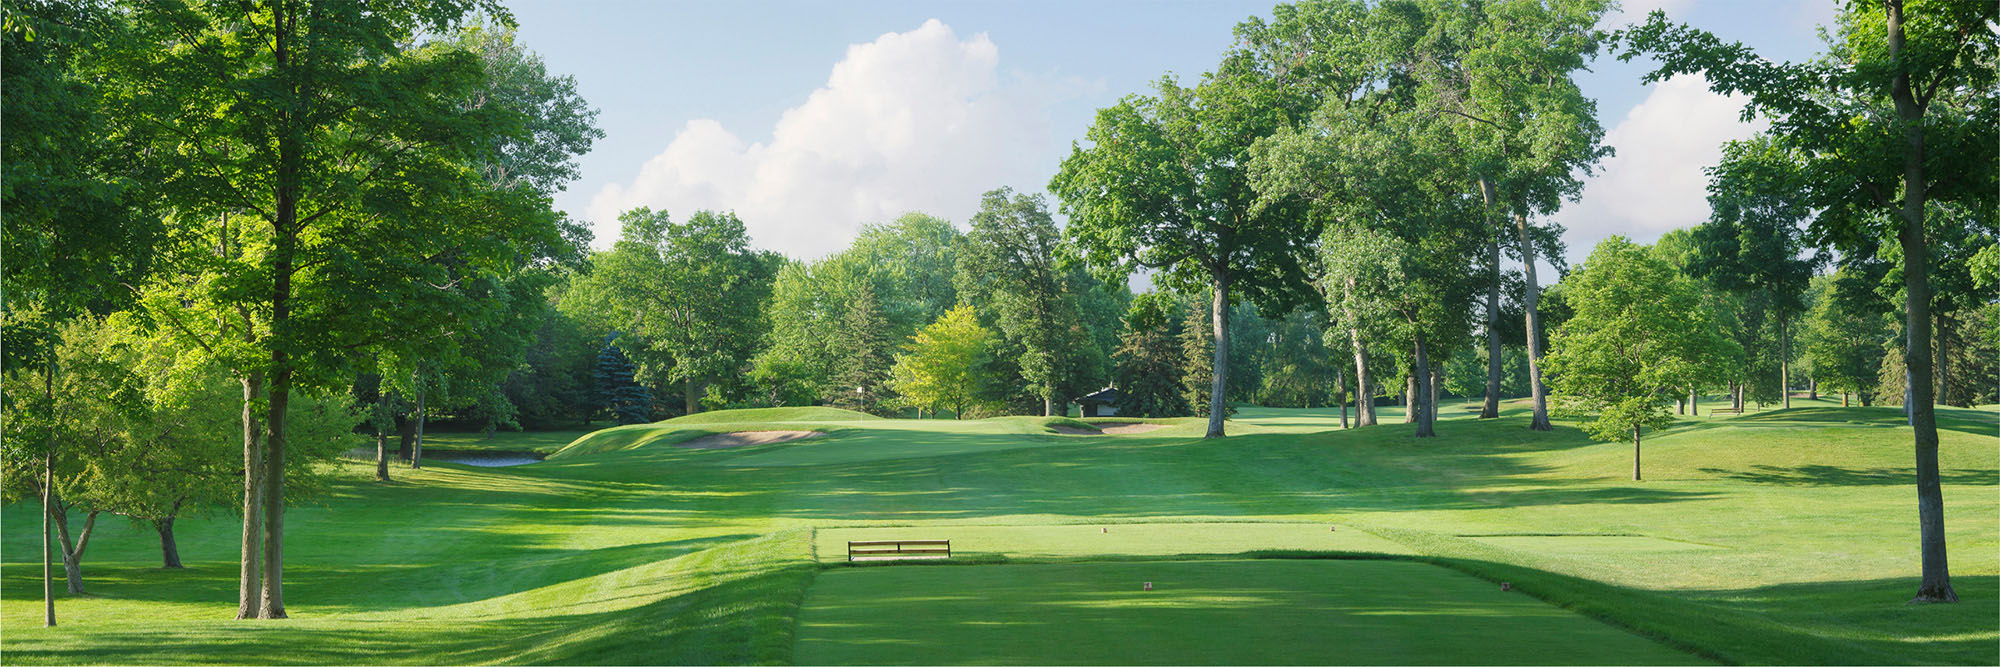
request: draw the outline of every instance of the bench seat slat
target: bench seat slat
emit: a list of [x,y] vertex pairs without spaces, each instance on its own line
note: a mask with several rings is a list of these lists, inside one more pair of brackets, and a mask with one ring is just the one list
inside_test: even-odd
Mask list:
[[952,551],[949,540],[857,540],[848,542],[848,555],[850,561],[863,560],[884,560],[908,558],[942,559],[949,558]]

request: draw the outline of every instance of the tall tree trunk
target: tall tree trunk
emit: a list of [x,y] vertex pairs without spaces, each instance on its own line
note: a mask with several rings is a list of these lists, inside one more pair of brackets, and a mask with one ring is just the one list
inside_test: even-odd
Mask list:
[[427,390],[419,389],[416,397],[414,442],[413,442],[410,467],[414,469],[421,469],[423,439],[427,417],[426,402]]
[[[1351,344],[1354,350],[1355,370],[1356,427],[1376,425],[1373,379],[1368,369],[1368,349],[1361,332],[1357,313],[1351,308],[1347,308]],[[1350,297],[1355,290],[1355,280],[1350,276],[1345,282],[1344,289]]]
[[[299,233],[298,207],[304,180],[304,121],[288,115],[277,141],[277,162],[273,182],[272,248],[269,259],[272,278],[270,322],[267,407],[262,465],[263,565],[256,617],[267,619],[285,618],[282,600],[282,557],[285,438],[292,370],[289,349],[292,287],[291,283]],[[295,65],[290,50],[298,19],[296,6],[280,3],[274,8],[273,67],[285,81]],[[293,79],[285,92],[302,103],[311,95],[302,83]]]
[[59,542],[61,559],[64,567],[68,594],[79,595],[84,593],[80,563],[94,530],[95,520],[99,514],[99,510],[91,510],[86,515],[86,521],[82,529],[73,540],[68,527],[68,507],[57,498],[54,508],[54,516]]
[[1439,388],[1441,384],[1440,364],[1432,367],[1428,377],[1428,388],[1426,392],[1429,402],[1430,409],[1429,416],[1433,424],[1441,413],[1441,404],[1439,398]]
[[1214,341],[1209,421],[1205,438],[1219,438],[1225,435],[1224,425],[1228,410],[1226,399],[1227,376],[1229,368],[1229,334],[1228,329],[1229,307],[1228,296],[1231,282],[1227,274],[1219,274],[1215,277],[1213,291],[1212,318]]
[[407,415],[397,420],[399,439],[398,460],[407,463],[411,461],[414,454],[414,447],[416,423],[414,419]]
[[1409,424],[1417,422],[1415,401],[1418,390],[1418,381],[1413,370],[1406,378],[1402,401],[1405,408],[1403,423]]
[[690,377],[685,381],[684,398],[685,414],[692,415],[700,411],[701,385],[695,378]]
[[1634,481],[1641,481],[1641,437],[1640,428],[1637,424],[1632,427],[1633,446],[1633,460],[1632,477]]
[[[53,491],[53,455],[56,446],[55,429],[48,430],[48,438],[44,455],[43,485],[41,496],[43,514],[42,521],[42,548],[45,627],[54,627],[56,623],[53,602],[53,567],[50,540]],[[52,414],[54,410],[53,391],[53,364],[55,355],[51,353],[45,358],[45,401]]]
[[[1503,371],[1503,349],[1498,329],[1501,285],[1500,261],[1501,257],[1500,225],[1495,225],[1495,229],[1489,230],[1487,267],[1490,274],[1486,300],[1486,338],[1488,357],[1485,397],[1479,419],[1497,418]],[[1483,216],[1490,224],[1492,220],[1491,209],[1496,197],[1495,188],[1490,179],[1482,177],[1479,181],[1483,204]]]
[[1376,424],[1372,386],[1372,379],[1369,372],[1367,360],[1368,354],[1366,345],[1357,327],[1350,327],[1350,331],[1354,355],[1356,373],[1355,404],[1356,409],[1355,426],[1367,426]]
[[1693,416],[1699,416],[1699,401],[1700,395],[1698,390],[1691,390],[1689,395],[1690,411]]
[[391,481],[389,473],[387,449],[387,434],[378,426],[375,430],[377,450],[376,455],[376,474],[378,481],[385,482]]
[[[1816,377],[1808,377],[1808,399],[1816,401],[1820,398],[1819,393],[1817,390],[1817,381]],[[1816,375],[1816,370],[1814,374]]]
[[[1335,370],[1336,376],[1335,398],[1340,410],[1341,428],[1344,430],[1350,428],[1348,416],[1347,393],[1345,386],[1345,373],[1339,370]],[[1339,365],[1335,363],[1336,369]]]
[[[164,518],[156,520],[154,524],[159,536],[163,562],[162,567],[168,569],[183,569],[173,530],[175,516],[171,514]],[[181,501],[176,501],[174,510],[176,515]]]
[[1849,407],[1849,392],[1843,391],[1841,392],[1842,400],[1842,404],[1843,408]]
[[266,428],[263,510],[264,514],[263,576],[257,617],[265,619],[281,619],[287,617],[283,604],[282,575],[283,571],[284,465],[286,450],[286,426],[291,374],[288,355],[281,348],[273,352],[273,365]]
[[1936,391],[1935,402],[1946,405],[1955,405],[1949,369],[1948,348],[1952,332],[1950,319],[1946,313],[1936,313],[1935,318],[1935,326],[1934,330]]
[[264,489],[264,451],[261,438],[262,427],[256,416],[255,405],[262,391],[262,372],[253,370],[242,380],[243,392],[243,410],[242,414],[245,479],[243,489],[243,518],[239,583],[239,599],[238,620],[257,618],[257,600],[262,583],[261,554],[263,522],[260,515]]
[[1419,335],[1413,341],[1415,367],[1411,376],[1411,400],[1407,408],[1407,415],[1411,417],[1416,425],[1415,436],[1419,438],[1435,437],[1432,415],[1436,409],[1431,390],[1432,381],[1427,351],[1422,339]]
[[1543,382],[1540,364],[1542,351],[1539,311],[1539,290],[1536,274],[1536,257],[1529,231],[1529,224],[1525,213],[1517,210],[1514,215],[1524,267],[1524,301],[1527,355],[1529,366],[1529,379],[1533,404],[1532,430],[1545,431],[1553,430],[1547,411],[1547,390]]
[[1789,373],[1790,350],[1787,326],[1787,315],[1781,311],[1778,315],[1780,357],[1781,394],[1783,403],[1783,408],[1787,409],[1791,408]]
[[1890,57],[1898,65],[1891,92],[1905,136],[1903,217],[1899,238],[1904,263],[1907,333],[1906,368],[1915,382],[1906,382],[1911,391],[1910,407],[1916,461],[1922,576],[1915,602],[1956,602],[1958,598],[1949,577],[1938,452],[1939,444],[1934,407],[1930,312],[1932,295],[1928,281],[1928,252],[1924,221],[1927,192],[1923,107],[1917,103],[1904,57],[1903,0],[1884,0]]

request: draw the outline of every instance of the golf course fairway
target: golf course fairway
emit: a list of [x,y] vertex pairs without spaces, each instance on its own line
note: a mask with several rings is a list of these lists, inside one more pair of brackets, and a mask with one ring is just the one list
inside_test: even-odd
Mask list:
[[1128,563],[1067,563],[949,567],[864,567],[822,572],[802,607],[796,660],[805,664],[1687,664],[1704,660],[1446,568],[1411,562],[1373,560],[1220,560]]
[[[1518,401],[1489,421],[1453,404],[1431,439],[1413,439],[1397,408],[1384,408],[1380,426],[1341,430],[1338,411],[1240,408],[1225,439],[1203,439],[1200,419],[1157,420],[1168,428],[1122,435],[1060,435],[1035,416],[958,421],[885,419],[825,408],[729,411],[551,438],[504,435],[491,448],[549,453],[546,461],[496,469],[430,462],[377,483],[372,461],[343,461],[286,512],[286,621],[234,621],[241,518],[222,510],[178,522],[183,570],[162,569],[157,535],[119,517],[102,515],[81,565],[85,594],[65,595],[57,566],[57,627],[41,628],[40,512],[32,502],[6,505],[0,526],[0,664],[216,664],[1437,663],[1996,664],[2000,647],[2000,411],[1940,408],[1945,514],[1957,604],[1909,605],[1919,572],[1910,433],[1896,410],[1796,399],[1791,409],[1687,418],[1645,437],[1645,482],[1631,481],[1631,445],[1593,442],[1566,421],[1536,433]],[[952,539],[950,564],[846,564],[846,541]],[[721,450],[673,446],[709,434],[748,431],[814,431],[824,436]]]

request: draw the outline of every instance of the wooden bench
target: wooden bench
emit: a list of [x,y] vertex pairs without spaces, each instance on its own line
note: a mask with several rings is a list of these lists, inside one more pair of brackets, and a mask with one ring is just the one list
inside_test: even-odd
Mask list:
[[951,555],[950,540],[876,540],[872,541],[847,541],[849,562],[862,561],[909,559],[948,559]]
[[1711,415],[1716,414],[1735,414],[1740,415],[1744,410],[1740,408],[1728,407],[1722,408],[1710,408],[1709,411]]

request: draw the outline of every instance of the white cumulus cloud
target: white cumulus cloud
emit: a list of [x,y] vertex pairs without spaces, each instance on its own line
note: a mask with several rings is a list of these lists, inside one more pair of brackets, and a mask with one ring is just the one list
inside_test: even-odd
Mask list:
[[979,193],[1004,185],[1031,192],[1040,190],[1052,166],[1049,106],[1078,91],[1074,82],[1043,79],[999,68],[999,48],[983,33],[964,38],[934,18],[913,31],[885,34],[870,43],[851,45],[826,82],[800,105],[783,112],[766,141],[747,142],[713,119],[689,120],[664,150],[646,162],[629,183],[609,183],[594,196],[585,212],[601,239],[617,239],[617,214],[640,205],[667,210],[678,220],[699,209],[733,210],[744,220],[756,245],[800,257],[816,257],[843,248],[863,223],[887,220],[908,211],[923,211],[963,222],[976,207]]
[[1607,29],[1621,28],[1629,24],[1643,22],[1652,11],[1663,11],[1671,20],[1679,20],[1692,4],[1694,0],[1621,0],[1618,10],[1606,13],[1598,25]]
[[1747,138],[1769,125],[1761,119],[1746,124],[1739,119],[1746,98],[1712,93],[1703,77],[1683,75],[1653,85],[1649,95],[1606,133],[1605,142],[1616,149],[1616,155],[1604,161],[1600,172],[1587,182],[1578,202],[1566,206],[1552,218],[1566,227],[1571,260],[1581,260],[1600,239],[1617,233],[1644,243],[1671,229],[1696,225],[1706,220],[1710,211],[1706,198],[1707,175],[1702,170],[1719,162],[1722,145],[1729,140]]

